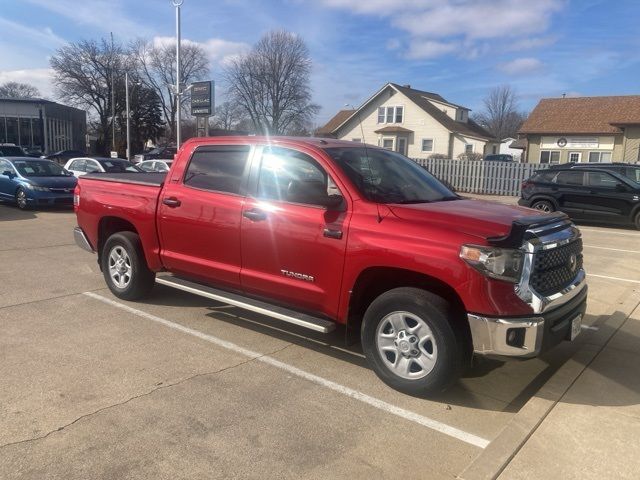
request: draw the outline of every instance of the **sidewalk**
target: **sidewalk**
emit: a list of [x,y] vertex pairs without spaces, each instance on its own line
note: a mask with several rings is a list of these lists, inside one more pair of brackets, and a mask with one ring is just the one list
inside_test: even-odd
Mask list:
[[495,479],[503,480],[574,479],[586,480],[593,479],[639,479],[640,473],[640,289],[633,289],[615,313],[598,321],[599,331],[592,332],[583,346],[526,405],[503,432],[461,475],[464,480]]

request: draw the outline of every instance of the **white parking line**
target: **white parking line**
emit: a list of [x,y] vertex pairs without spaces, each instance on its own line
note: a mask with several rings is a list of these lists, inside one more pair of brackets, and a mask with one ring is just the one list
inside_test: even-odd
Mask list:
[[620,252],[631,253],[640,253],[638,250],[630,250],[613,248],[596,246],[592,245],[586,245],[585,243],[584,247],[589,248],[600,249],[604,250]]
[[349,397],[360,401],[378,409],[426,427],[475,446],[484,449],[491,442],[483,438],[413,412],[388,403],[358,391],[323,378],[282,362],[276,359],[244,348],[238,345],[205,333],[190,328],[143,311],[91,292],[83,292],[86,296],[139,316],[201,339],[234,352],[286,371],[291,374]]
[[579,230],[588,232],[601,233],[609,235],[616,235],[627,236],[640,237],[640,233],[624,232],[620,232],[608,230],[603,229],[603,230],[586,228],[582,227],[579,227]]
[[588,272],[588,277],[594,277],[607,279],[626,282],[640,284],[640,280],[628,279],[617,277],[610,276],[600,275],[589,273]]

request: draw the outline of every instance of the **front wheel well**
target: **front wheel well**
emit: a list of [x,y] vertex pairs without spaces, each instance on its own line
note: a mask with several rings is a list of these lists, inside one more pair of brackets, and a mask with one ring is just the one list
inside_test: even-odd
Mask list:
[[348,342],[352,344],[359,336],[364,313],[370,304],[379,296],[385,292],[399,287],[414,287],[430,292],[446,300],[450,308],[450,320],[455,331],[460,334],[463,341],[471,348],[471,335],[464,304],[455,290],[445,282],[434,277],[414,271],[390,267],[372,267],[361,272],[356,281],[351,292],[347,324]]
[[112,217],[108,216],[102,218],[99,223],[98,230],[98,244],[97,246],[98,262],[101,265],[102,250],[108,238],[112,235],[119,232],[126,231],[132,232],[138,234],[137,230],[130,222],[119,217]]

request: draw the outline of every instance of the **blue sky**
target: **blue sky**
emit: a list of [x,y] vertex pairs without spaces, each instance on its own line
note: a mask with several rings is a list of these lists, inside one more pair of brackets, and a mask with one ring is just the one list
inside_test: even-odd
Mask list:
[[[274,1],[240,0],[184,0],[182,11],[183,38],[201,43],[209,54],[212,64],[211,79],[219,79],[224,59],[246,49],[268,30],[282,28],[300,34],[309,47],[313,62],[312,84],[315,102],[323,106],[316,123],[322,124],[347,103],[358,105],[388,81],[438,93],[451,101],[478,111],[482,108],[482,99],[492,87],[509,83],[517,91],[522,110],[530,110],[541,97],[567,95],[609,95],[640,94],[640,36],[637,32],[640,4],[637,0],[285,0]],[[47,95],[53,95],[49,80],[48,59],[64,42],[107,36],[112,30],[117,40],[125,42],[136,37],[159,38],[174,36],[174,10],[169,0],[0,0],[0,83],[9,79],[34,83]],[[223,90],[219,87],[217,94],[219,101]]]

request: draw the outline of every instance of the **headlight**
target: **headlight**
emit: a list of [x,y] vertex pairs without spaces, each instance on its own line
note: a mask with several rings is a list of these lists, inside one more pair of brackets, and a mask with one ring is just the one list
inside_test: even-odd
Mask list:
[[463,245],[460,252],[460,257],[473,267],[485,275],[490,277],[515,283],[519,281],[522,269],[524,253],[518,250],[482,246],[468,245]]
[[30,189],[36,191],[45,192],[49,192],[50,190],[49,188],[45,187],[38,186],[36,185],[26,184],[25,186]]

